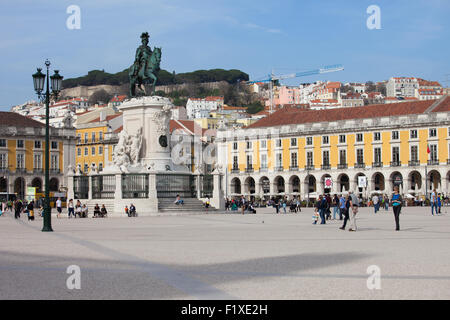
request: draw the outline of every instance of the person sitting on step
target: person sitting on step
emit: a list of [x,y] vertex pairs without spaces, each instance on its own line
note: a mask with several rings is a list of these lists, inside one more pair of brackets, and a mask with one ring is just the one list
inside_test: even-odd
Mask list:
[[179,194],[177,194],[176,199],[174,202],[174,204],[179,205],[179,204],[183,205],[184,204],[184,200],[182,200]]

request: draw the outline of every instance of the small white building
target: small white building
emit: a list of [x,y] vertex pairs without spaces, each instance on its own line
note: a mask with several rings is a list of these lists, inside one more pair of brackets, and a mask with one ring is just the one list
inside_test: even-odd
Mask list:
[[386,86],[386,91],[387,97],[415,97],[415,90],[419,88],[419,83],[417,78],[411,77],[391,77],[388,82]]
[[187,115],[188,119],[204,118],[208,117],[211,111],[216,111],[222,108],[224,103],[224,97],[216,97],[211,96],[204,98],[190,98],[187,103],[186,106]]

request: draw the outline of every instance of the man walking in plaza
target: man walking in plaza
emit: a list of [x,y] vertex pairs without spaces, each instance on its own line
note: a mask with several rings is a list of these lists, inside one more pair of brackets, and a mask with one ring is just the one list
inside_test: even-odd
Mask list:
[[441,214],[441,206],[442,204],[441,195],[442,194],[438,193],[437,200],[438,214]]
[[342,195],[340,200],[341,206],[341,212],[344,217],[344,221],[342,227],[341,227],[338,229],[345,230],[346,225],[348,220],[349,220],[349,213],[351,200],[350,195],[346,198],[343,196]]
[[398,185],[394,187],[394,192],[391,200],[394,214],[396,226],[396,229],[394,230],[399,231],[400,229],[399,222],[399,218],[402,205],[402,198],[398,191],[399,191]]
[[338,194],[335,194],[333,200],[333,220],[337,219],[336,218],[336,215],[338,212],[341,217],[339,204],[340,203],[339,199],[337,195]]
[[319,224],[326,224],[326,216],[327,202],[326,198],[324,196],[320,195],[318,200],[317,207],[319,214],[319,215],[321,219],[321,223]]
[[348,192],[350,193],[349,198],[350,196],[350,207],[352,212],[350,214],[349,212],[350,218],[350,227],[349,231],[355,231],[357,230],[356,223],[356,214],[358,213],[359,201],[355,194],[354,195],[353,191]]
[[[339,212],[340,220],[342,220],[344,215],[345,215],[346,205],[346,197],[345,199],[344,195],[341,195],[339,199],[339,207],[340,211]],[[347,215],[347,220],[348,218],[348,213]]]
[[16,219],[20,218],[20,214],[22,210],[22,202],[20,200],[16,200],[14,203],[15,219]]
[[242,194],[241,201],[242,210],[242,214],[243,216],[245,211],[246,205],[246,200],[244,196]]
[[374,194],[372,198],[372,200],[374,207],[374,213],[376,214],[379,210],[379,200],[378,195]]
[[430,200],[431,207],[431,211],[432,215],[434,215],[433,211],[435,210],[437,216],[438,213],[437,208],[437,196],[435,188],[431,194],[431,202]]
[[57,216],[57,218],[59,218],[62,212],[62,203],[61,198],[58,198],[56,202]]

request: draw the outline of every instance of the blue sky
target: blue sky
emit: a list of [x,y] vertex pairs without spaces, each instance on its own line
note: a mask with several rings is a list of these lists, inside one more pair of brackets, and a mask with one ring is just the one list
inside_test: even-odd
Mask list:
[[[144,30],[150,33],[150,45],[163,48],[162,68],[179,73],[211,68],[238,69],[248,73],[252,79],[261,79],[273,69],[276,74],[304,71],[326,65],[342,63],[346,70],[330,74],[293,79],[286,83],[291,85],[318,80],[363,81],[379,81],[394,76],[416,76],[431,80],[437,80],[448,86],[446,74],[450,74],[450,0],[398,0],[394,1],[366,0],[341,1],[335,0],[286,0],[282,1],[258,0],[71,0],[1,0],[0,8],[0,110],[7,110],[12,106],[34,98],[31,74],[49,58],[53,68],[58,69],[65,78],[81,76],[93,69],[102,69],[111,73],[121,71],[132,64],[136,47],[140,44],[139,36]],[[72,4],[81,8],[81,30],[70,30],[66,27],[67,9]],[[381,10],[381,30],[369,30],[365,24],[369,15],[365,10],[371,5],[378,5]]]

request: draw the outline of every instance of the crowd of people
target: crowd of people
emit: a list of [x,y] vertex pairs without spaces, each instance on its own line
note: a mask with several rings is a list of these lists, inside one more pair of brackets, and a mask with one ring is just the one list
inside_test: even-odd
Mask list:
[[254,202],[255,201],[250,201],[244,198],[246,197],[242,196],[240,198],[236,199],[230,199],[228,197],[225,201],[225,210],[228,211],[239,211],[239,208],[242,214],[249,213],[256,214],[256,206]]
[[[314,202],[313,224],[326,224],[327,220],[344,220],[340,230],[346,230],[347,224],[349,225],[349,231],[353,232],[357,230],[356,217],[360,207],[365,206],[373,207],[375,215],[381,208],[387,211],[392,207],[395,223],[395,230],[400,230],[400,218],[401,208],[407,204],[407,201],[400,195],[398,186],[394,186],[394,191],[390,198],[386,195],[376,194],[366,201],[356,196],[356,194],[350,191],[347,195],[336,195],[332,196],[329,194],[320,195]],[[297,213],[302,211],[302,205],[305,206],[298,197],[289,199],[285,196],[275,198],[265,201],[264,206],[273,207],[276,214],[285,213]],[[225,198],[225,211],[237,211],[241,210],[243,215],[246,211],[256,213],[256,209],[261,203],[253,200],[248,200],[243,196],[232,198]],[[448,198],[433,190],[430,199],[431,211],[432,215],[440,214],[443,206],[449,204]]]
[[14,212],[15,219],[20,219],[21,215],[24,214],[26,215],[29,221],[33,221],[35,218],[35,211],[37,210],[38,215],[42,217],[42,205],[41,201],[37,201],[33,200],[30,201],[17,199],[13,201],[11,200],[6,201],[2,201],[0,207],[0,216],[7,212]]
[[[349,220],[349,231],[357,231],[356,216],[359,208],[364,203],[354,193],[350,191],[347,196],[343,195],[334,195],[332,198],[330,194],[319,195],[314,205],[313,224],[318,224],[320,218],[320,224],[326,224],[326,220],[343,220],[343,225],[339,228],[344,231]],[[6,212],[14,212],[14,218],[19,219],[22,214],[26,214],[30,222],[35,218],[35,209],[42,218],[43,207],[42,198],[38,201],[33,200],[29,201],[17,199],[14,201],[2,201],[0,208],[0,216]],[[387,212],[392,205],[396,226],[396,231],[400,229],[399,219],[402,206],[405,206],[405,201],[399,193],[399,188],[395,185],[394,192],[390,199],[385,195],[374,194],[367,204],[369,206],[373,206],[375,215],[382,207]],[[271,198],[266,204],[275,209],[276,214],[283,212],[297,213],[302,211],[300,198],[295,196],[290,200],[286,197]],[[227,198],[225,202],[225,211],[239,211],[243,214],[248,213],[256,214],[256,208],[260,205],[253,200],[248,200],[243,196],[236,198]],[[82,204],[80,200],[76,200],[75,205],[73,198],[67,202],[68,218],[88,218],[89,211],[87,204]],[[436,215],[441,214],[441,207],[449,204],[448,198],[433,190],[430,199],[431,211],[432,215]],[[108,213],[104,204],[95,204],[92,218],[106,218]],[[129,217],[137,217],[136,207],[131,202],[130,207],[125,206],[125,214]],[[62,202],[60,197],[55,202],[57,213],[57,218],[60,218],[62,211]],[[184,201],[178,194],[174,202],[174,204],[184,206]],[[210,199],[208,196],[205,203],[206,213],[210,205]]]
[[[80,200],[77,200],[75,204],[73,199],[70,199],[67,204],[68,214],[68,219],[75,218],[89,218],[89,210],[87,204],[82,204]],[[93,214],[92,218],[106,218],[108,213],[106,208],[104,204],[101,205],[101,207],[96,203],[93,209]],[[61,217],[62,207],[61,200],[59,197],[57,201],[56,200],[57,218]]]

